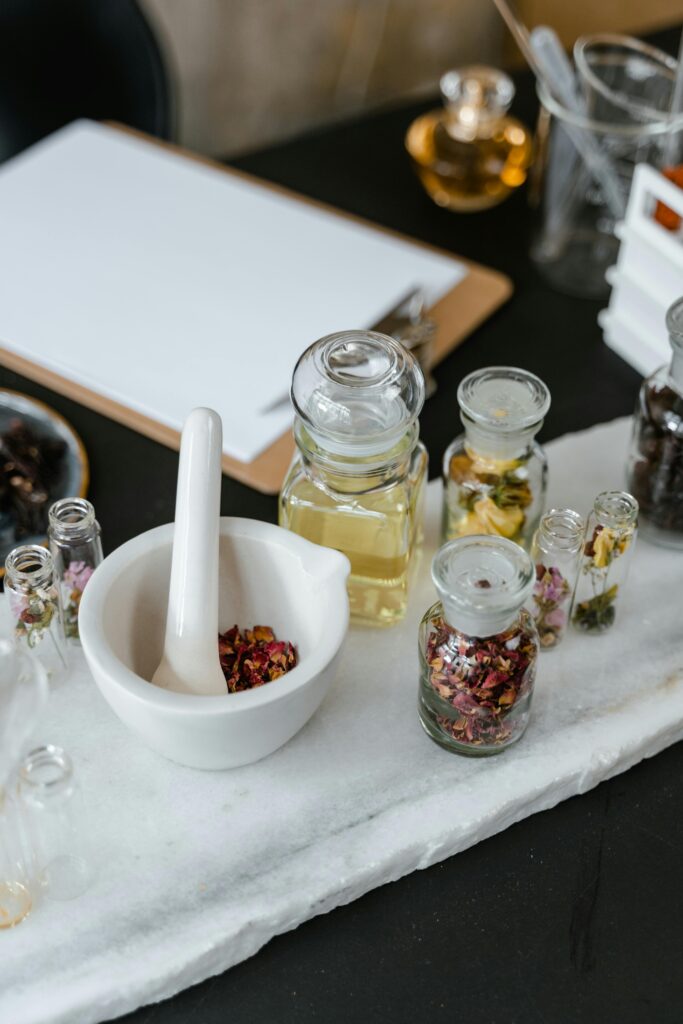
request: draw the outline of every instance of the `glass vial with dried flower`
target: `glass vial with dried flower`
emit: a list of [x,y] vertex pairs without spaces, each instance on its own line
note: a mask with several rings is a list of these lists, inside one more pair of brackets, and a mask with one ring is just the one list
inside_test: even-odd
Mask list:
[[33,851],[35,876],[38,884],[50,899],[61,901],[73,899],[82,894],[89,886],[92,874],[91,862],[86,850],[83,805],[80,789],[74,775],[71,759],[62,748],[47,744],[34,750],[25,757],[19,769],[19,792]]
[[454,440],[445,453],[443,466],[444,484],[443,540],[470,535],[495,535],[510,539],[528,548],[544,507],[547,476],[547,461],[544,452],[534,439],[540,429],[550,404],[550,391],[539,378],[524,370],[511,367],[490,367],[473,372],[463,379],[458,390],[460,413],[465,432]]
[[524,606],[534,585],[534,567],[529,554],[513,542],[502,538],[478,536],[455,539],[442,546],[433,558],[432,577],[440,599],[425,613],[419,628],[420,679],[418,708],[422,725],[430,737],[450,751],[473,756],[496,754],[520,739],[528,723],[539,647],[538,635],[533,618]]
[[532,541],[530,554],[535,567],[535,581],[528,607],[536,623],[542,650],[553,649],[562,639],[568,625],[572,599],[579,571],[585,532],[585,521],[580,514],[570,509],[552,509],[544,513]]
[[295,367],[291,394],[295,412],[294,433],[298,448],[280,492],[279,524],[314,542],[343,552],[352,563],[348,586],[351,615],[356,622],[390,626],[404,618],[421,530],[422,508],[428,456],[419,439],[418,416],[424,401],[424,378],[416,359],[398,341],[376,332],[350,331],[324,337],[306,350]]
[[629,487],[640,505],[640,531],[646,539],[658,544],[679,549],[683,549],[683,297],[669,308],[666,319],[673,356],[669,367],[662,367],[643,382],[636,407],[628,471]]
[[48,535],[50,551],[53,557],[56,579],[61,595],[64,631],[67,640],[79,641],[78,614],[83,591],[94,571],[103,559],[100,524],[96,521],[94,506],[84,498],[70,497],[58,500],[50,507],[49,514]]
[[38,657],[46,671],[50,682],[57,682],[65,676],[68,665],[59,592],[54,576],[54,565],[52,556],[48,550],[38,545],[25,545],[13,549],[5,560],[5,588],[8,598],[15,640],[18,648]]
[[572,619],[575,627],[586,633],[602,633],[613,625],[619,601],[625,584],[637,534],[638,502],[630,493],[619,491],[606,491],[597,496],[587,524],[581,567],[572,608]]

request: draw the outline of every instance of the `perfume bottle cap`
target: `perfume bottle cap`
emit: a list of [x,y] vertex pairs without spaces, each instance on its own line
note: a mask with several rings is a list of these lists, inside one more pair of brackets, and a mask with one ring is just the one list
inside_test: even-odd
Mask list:
[[300,357],[293,374],[291,396],[295,411],[313,440],[327,451],[369,456],[388,451],[402,439],[415,423],[423,405],[425,392],[424,378],[416,358],[396,341],[385,335],[368,331],[347,331],[326,336],[313,344]]
[[481,65],[471,65],[462,68],[449,71],[440,78],[440,87],[444,103],[452,116],[452,125],[457,135],[473,139],[481,130],[498,121],[506,112],[515,94],[515,88],[511,79],[501,71],[494,68]]
[[534,565],[528,553],[517,544],[504,538],[483,536],[463,537],[447,542],[437,551],[432,563],[432,578],[442,602],[446,619],[451,626],[467,635],[480,637],[496,635],[508,628],[531,593],[535,577]]

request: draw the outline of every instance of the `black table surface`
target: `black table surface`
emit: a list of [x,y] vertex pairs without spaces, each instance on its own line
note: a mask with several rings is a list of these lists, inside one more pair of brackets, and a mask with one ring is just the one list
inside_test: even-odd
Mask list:
[[[271,941],[253,958],[162,1003],[140,1009],[122,1019],[128,1024],[248,1024],[252,1022],[461,1021],[465,1024],[541,1024],[545,1022],[680,1022],[683,1017],[683,890],[680,879],[683,842],[683,746],[679,744],[585,794],[525,820],[449,860],[385,886]],[[406,127],[428,105],[422,101],[338,125],[235,161],[240,168],[508,273],[515,285],[515,296],[437,369],[438,392],[424,410],[420,426],[431,456],[431,475],[437,475],[444,448],[459,430],[455,388],[465,372],[486,364],[516,364],[534,371],[548,383],[554,400],[540,439],[545,440],[632,412],[639,376],[603,345],[596,318],[602,303],[566,297],[550,290],[529,263],[528,252],[532,222],[523,193],[489,212],[459,217],[432,206],[413,176],[401,144]],[[172,519],[178,455],[125,428],[3,369],[0,383],[42,398],[66,416],[83,436],[92,461],[91,493],[109,550],[142,531]],[[222,512],[275,520],[276,501],[224,478]],[[529,77],[521,75],[514,111],[532,125],[537,105]],[[670,52],[677,51],[678,33],[672,30],[655,39]]]

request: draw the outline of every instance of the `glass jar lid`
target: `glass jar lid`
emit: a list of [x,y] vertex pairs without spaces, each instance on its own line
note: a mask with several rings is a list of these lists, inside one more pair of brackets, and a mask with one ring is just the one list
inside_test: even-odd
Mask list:
[[296,413],[316,443],[323,449],[340,454],[372,455],[390,450],[414,425],[424,402],[425,388],[423,374],[415,357],[396,341],[383,334],[367,331],[347,331],[326,336],[313,344],[299,358],[293,374],[291,397]]
[[536,538],[540,550],[547,553],[554,551],[572,553],[577,553],[582,549],[586,525],[584,518],[577,512],[568,508],[550,509],[543,514],[539,523]]
[[467,635],[482,637],[496,635],[509,627],[530,595],[535,577],[534,565],[528,553],[512,541],[503,538],[483,536],[462,537],[448,542],[437,551],[432,563],[432,578],[442,602],[446,619],[451,626]]
[[501,434],[525,431],[532,427],[539,429],[550,405],[550,392],[546,385],[535,375],[525,370],[513,367],[496,366],[480,369],[471,373],[462,380],[458,389],[458,400],[463,416],[488,431]]

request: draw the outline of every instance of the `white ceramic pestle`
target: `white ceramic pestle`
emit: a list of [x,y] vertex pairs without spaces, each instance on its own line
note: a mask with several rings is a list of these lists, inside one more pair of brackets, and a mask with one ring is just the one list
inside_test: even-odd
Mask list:
[[151,682],[171,691],[201,695],[225,695],[227,688],[218,653],[219,531],[222,441],[222,423],[217,413],[208,408],[196,408],[187,417],[182,432],[178,475],[169,596],[163,656]]

